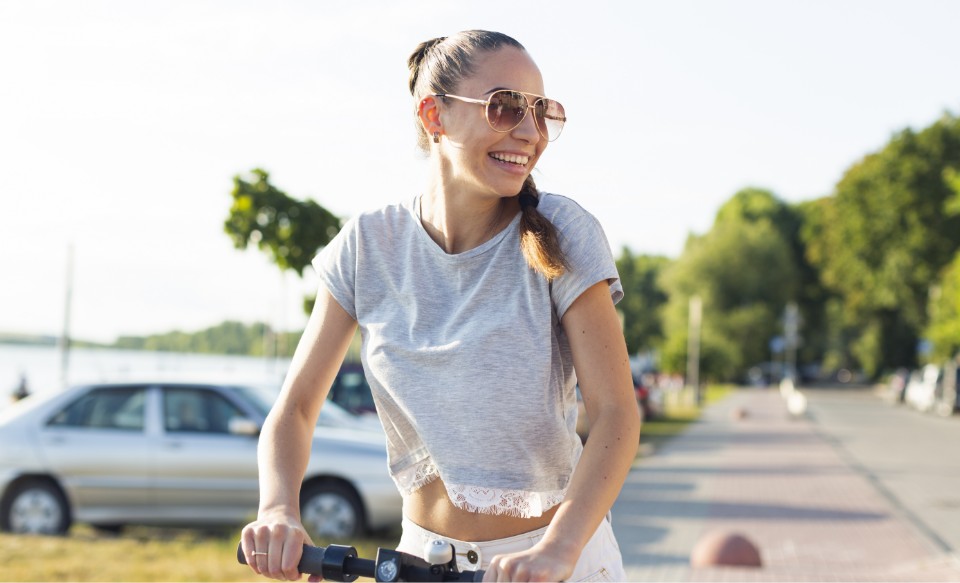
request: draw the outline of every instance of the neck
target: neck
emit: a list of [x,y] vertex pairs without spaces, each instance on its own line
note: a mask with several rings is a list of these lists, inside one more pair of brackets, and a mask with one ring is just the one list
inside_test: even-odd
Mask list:
[[515,197],[503,197],[491,194],[483,195],[441,185],[435,184],[424,193],[420,200],[421,221],[426,231],[437,244],[448,254],[462,253],[485,243],[506,227],[519,210]]

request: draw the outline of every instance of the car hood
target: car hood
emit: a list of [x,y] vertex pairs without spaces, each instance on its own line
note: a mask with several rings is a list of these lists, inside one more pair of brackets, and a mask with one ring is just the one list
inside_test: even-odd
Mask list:
[[67,397],[62,393],[47,393],[43,394],[33,394],[6,407],[0,410],[0,427],[19,425],[26,423],[33,423],[36,419],[38,415],[43,415],[42,411],[53,406],[58,402]]

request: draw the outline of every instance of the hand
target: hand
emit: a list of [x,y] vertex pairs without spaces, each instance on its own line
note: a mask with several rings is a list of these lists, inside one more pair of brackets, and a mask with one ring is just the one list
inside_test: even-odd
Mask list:
[[[302,574],[296,569],[302,555],[304,544],[313,544],[310,538],[298,518],[282,514],[261,514],[258,519],[242,528],[241,543],[247,563],[255,573],[275,579],[284,580],[299,580]],[[323,579],[319,576],[311,576],[309,581],[319,581]]]
[[573,572],[580,553],[565,552],[557,547],[546,547],[542,542],[527,550],[516,553],[495,556],[486,570],[483,578],[483,582],[511,581],[509,582],[546,581],[554,582],[565,581]]

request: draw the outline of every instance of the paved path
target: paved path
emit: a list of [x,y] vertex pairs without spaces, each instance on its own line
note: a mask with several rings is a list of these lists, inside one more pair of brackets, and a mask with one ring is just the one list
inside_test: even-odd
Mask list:
[[[834,442],[821,436],[810,418],[790,418],[778,390],[742,390],[705,410],[701,420],[634,468],[614,508],[614,526],[631,580],[646,581],[960,581],[960,557],[948,553],[854,466]],[[737,568],[690,569],[690,551],[703,534],[720,530],[742,533],[758,545],[765,566],[759,569]],[[738,418],[736,411],[746,411],[746,418]]]
[[857,469],[896,505],[902,508],[927,535],[946,551],[960,551],[960,421],[960,417],[943,418],[933,414],[923,414],[906,406],[892,403],[880,392],[873,390],[805,390],[810,402],[810,411],[820,431],[839,448],[848,462]]

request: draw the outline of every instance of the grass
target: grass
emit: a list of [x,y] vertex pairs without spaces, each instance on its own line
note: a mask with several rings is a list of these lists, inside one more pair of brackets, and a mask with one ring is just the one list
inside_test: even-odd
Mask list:
[[[88,527],[76,526],[64,537],[0,534],[0,582],[62,581],[91,582],[124,581],[135,582],[158,581],[266,581],[235,560],[239,531],[205,532],[185,529],[131,528],[118,536],[100,534]],[[362,557],[373,557],[378,546],[393,548],[399,540],[386,538],[352,541]],[[329,542],[316,540],[321,546]]]
[[646,456],[654,452],[668,440],[682,433],[693,422],[697,420],[703,407],[721,400],[733,391],[735,387],[728,385],[707,385],[704,394],[703,406],[698,406],[691,390],[685,389],[667,394],[664,403],[664,416],[644,421],[641,430],[641,440],[640,457]]

